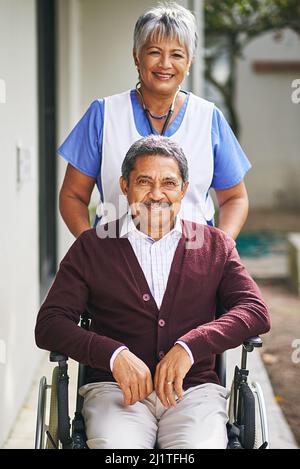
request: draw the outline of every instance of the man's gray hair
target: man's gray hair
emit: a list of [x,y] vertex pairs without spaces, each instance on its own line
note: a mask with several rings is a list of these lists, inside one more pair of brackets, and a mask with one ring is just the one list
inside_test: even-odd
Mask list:
[[138,19],[135,26],[134,35],[134,48],[138,54],[149,38],[151,40],[156,39],[159,41],[164,38],[177,39],[181,45],[185,46],[188,52],[188,57],[191,62],[195,54],[198,38],[196,21],[194,15],[184,7],[173,2],[168,2],[166,3],[162,3],[155,7],[148,10],[142,15]]
[[184,184],[188,179],[188,165],[187,160],[180,146],[169,138],[161,136],[156,136],[152,135],[138,140],[129,148],[122,165],[122,175],[128,184],[130,172],[134,169],[137,158],[142,156],[151,155],[151,156],[155,155],[173,158],[177,163]]

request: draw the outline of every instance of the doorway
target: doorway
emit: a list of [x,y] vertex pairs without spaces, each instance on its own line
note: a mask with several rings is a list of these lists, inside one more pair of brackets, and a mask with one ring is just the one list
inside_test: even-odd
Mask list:
[[39,107],[38,111],[39,141],[39,245],[40,253],[39,257],[40,261],[39,269],[40,275],[40,298],[42,301],[48,290],[56,271],[56,210],[57,198],[56,175],[56,81],[55,24],[56,15],[55,8],[55,0],[36,0],[37,16],[38,51],[38,97]]

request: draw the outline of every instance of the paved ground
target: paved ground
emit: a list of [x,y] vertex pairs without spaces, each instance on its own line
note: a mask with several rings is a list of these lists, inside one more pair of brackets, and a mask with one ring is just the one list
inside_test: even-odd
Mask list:
[[282,282],[270,281],[260,285],[264,297],[269,307],[271,316],[272,326],[270,333],[265,336],[264,341],[264,346],[262,350],[262,358],[272,385],[277,400],[299,444],[300,444],[300,364],[299,360],[300,356],[296,349],[300,339],[300,323],[299,319],[300,309],[300,297],[298,297]]

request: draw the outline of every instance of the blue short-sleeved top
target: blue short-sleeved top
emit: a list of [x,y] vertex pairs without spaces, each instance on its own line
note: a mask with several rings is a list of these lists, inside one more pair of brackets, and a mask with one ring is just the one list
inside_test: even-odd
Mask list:
[[[94,101],[63,143],[58,150],[58,154],[68,161],[74,167],[86,175],[96,179],[97,186],[102,197],[101,166],[103,131],[103,127],[105,108],[105,104],[103,99],[99,99]],[[252,167],[221,111],[215,105],[212,117],[211,138],[214,157],[214,172],[211,187],[215,189],[226,189],[234,186],[243,180],[246,172]],[[149,124],[133,89],[130,94],[135,123],[138,133],[142,136],[146,136],[150,134]],[[185,101],[180,111],[165,133],[166,137],[170,137],[178,130],[184,117],[186,111],[189,98],[188,92]]]

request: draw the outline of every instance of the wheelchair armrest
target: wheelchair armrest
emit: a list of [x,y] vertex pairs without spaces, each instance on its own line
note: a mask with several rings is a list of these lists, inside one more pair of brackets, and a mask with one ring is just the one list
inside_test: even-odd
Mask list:
[[243,342],[243,345],[247,352],[252,352],[254,348],[262,347],[263,342],[259,336],[256,336],[248,338]]
[[58,352],[50,352],[50,354],[49,358],[50,362],[58,362],[67,361],[68,359],[68,357],[67,356],[62,354]]

